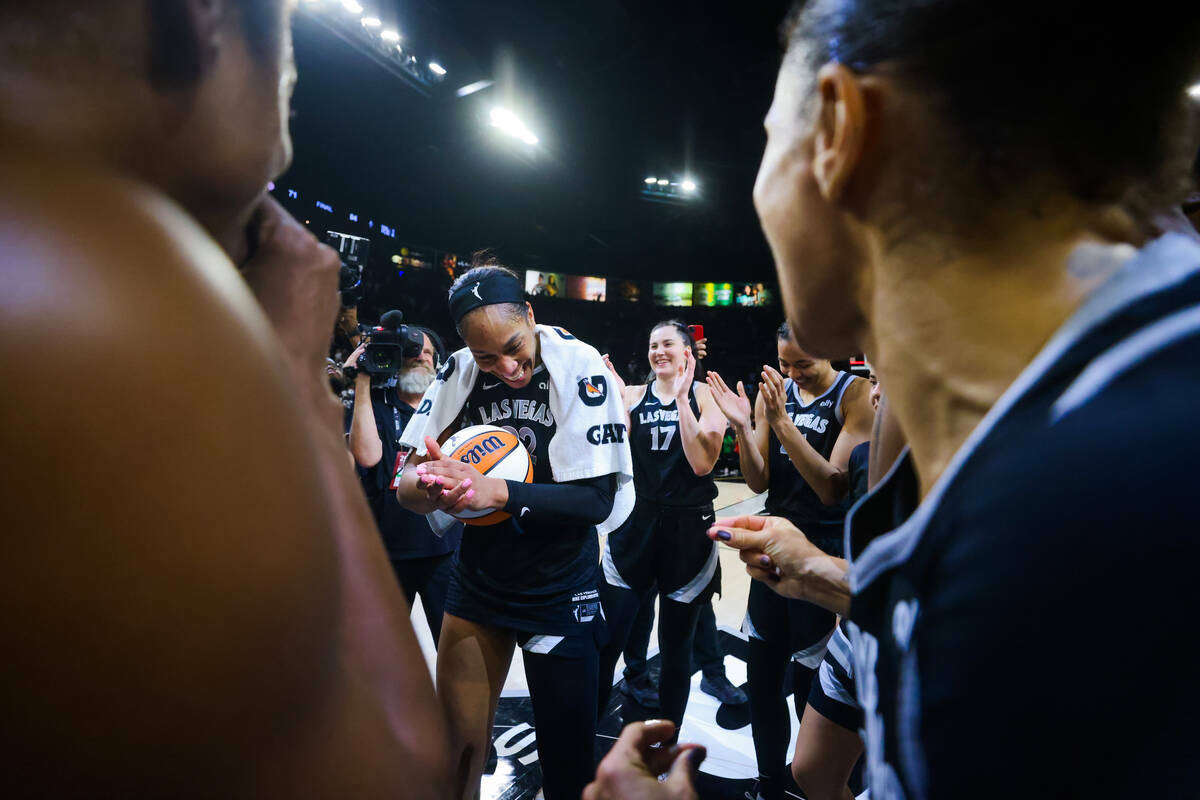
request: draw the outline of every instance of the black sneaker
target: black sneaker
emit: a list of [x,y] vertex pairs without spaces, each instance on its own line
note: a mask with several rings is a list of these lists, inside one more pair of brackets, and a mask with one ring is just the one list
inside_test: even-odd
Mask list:
[[701,691],[717,699],[723,704],[738,705],[748,702],[748,698],[744,691],[732,684],[724,674],[711,679],[707,675],[703,677],[700,686]]
[[627,680],[622,683],[622,693],[643,708],[656,710],[659,706],[659,697],[657,688],[648,677],[644,675],[632,681]]

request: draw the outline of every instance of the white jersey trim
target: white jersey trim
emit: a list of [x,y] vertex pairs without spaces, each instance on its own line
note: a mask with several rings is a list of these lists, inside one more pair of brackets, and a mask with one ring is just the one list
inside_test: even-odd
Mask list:
[[842,400],[847,389],[854,381],[858,380],[857,376],[847,373],[839,373],[839,377],[842,375],[849,375],[849,378],[843,383],[841,388],[838,392],[834,401],[834,408],[836,417],[839,425],[844,425],[844,415],[842,409]]
[[1152,324],[1093,359],[1055,403],[1052,410],[1052,422],[1056,422],[1087,403],[1106,387],[1130,369],[1160,351],[1182,340],[1200,332],[1200,304],[1168,316]]
[[602,567],[604,576],[607,583],[620,588],[630,589],[631,588],[625,580],[620,576],[611,553],[611,537],[615,533],[609,534],[605,541],[605,545],[602,558]]
[[708,560],[698,575],[693,578],[689,583],[668,595],[668,599],[683,603],[688,603],[693,601],[701,594],[711,581],[716,571],[718,564],[718,550],[714,541]]
[[555,647],[564,640],[564,636],[540,635],[534,635],[521,648],[526,651],[537,654],[545,654],[550,652]]

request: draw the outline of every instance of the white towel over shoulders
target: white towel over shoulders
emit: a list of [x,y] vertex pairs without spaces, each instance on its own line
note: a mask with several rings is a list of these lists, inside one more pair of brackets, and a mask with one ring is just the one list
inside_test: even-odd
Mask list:
[[[601,533],[610,533],[625,521],[634,506],[632,464],[622,396],[611,390],[608,370],[597,350],[558,327],[536,325],[541,357],[548,377],[550,409],[558,426],[548,448],[551,469],[555,482],[566,482],[616,474],[617,488],[611,515],[596,528]],[[463,348],[450,356],[427,391],[401,437],[402,446],[413,447],[419,455],[425,455],[424,436],[437,437],[458,419],[479,375],[479,369],[468,348]],[[445,514],[438,514],[429,520],[436,532],[449,520]]]

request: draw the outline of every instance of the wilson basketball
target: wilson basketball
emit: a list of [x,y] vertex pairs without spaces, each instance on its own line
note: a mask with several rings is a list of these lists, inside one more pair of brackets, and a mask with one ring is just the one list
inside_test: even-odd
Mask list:
[[[528,452],[515,433],[509,430],[489,425],[476,425],[461,430],[451,436],[441,448],[448,458],[459,460],[471,466],[483,475],[496,478],[526,482],[532,482],[533,466]],[[468,525],[484,526],[496,524],[511,517],[508,513],[494,509],[477,511],[463,511],[455,516]]]

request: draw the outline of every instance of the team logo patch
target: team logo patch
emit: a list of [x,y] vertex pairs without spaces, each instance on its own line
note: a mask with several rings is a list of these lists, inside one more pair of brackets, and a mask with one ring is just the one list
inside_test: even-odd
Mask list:
[[456,359],[454,357],[450,357],[437,373],[437,379],[446,382],[454,372]]
[[834,404],[832,400],[825,400],[821,402],[820,407],[825,408],[830,407]]
[[579,396],[586,406],[601,406],[607,398],[607,381],[603,375],[596,375],[579,380]]
[[596,601],[575,604],[572,609],[573,616],[578,623],[585,623],[593,621],[600,612],[600,603]]

